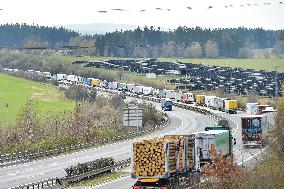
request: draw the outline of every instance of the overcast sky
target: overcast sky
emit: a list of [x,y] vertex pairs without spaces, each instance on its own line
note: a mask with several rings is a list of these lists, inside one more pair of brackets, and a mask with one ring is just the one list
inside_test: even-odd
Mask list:
[[[24,23],[44,25],[58,25],[77,24],[100,23],[109,23],[135,25],[160,26],[168,28],[175,28],[180,25],[192,27],[197,26],[209,28],[224,27],[237,27],[241,26],[248,27],[262,27],[266,29],[284,29],[284,4],[284,0],[139,0],[55,0],[0,0],[0,7],[0,22],[1,24],[8,23]],[[110,10],[117,8],[127,10],[125,11],[118,11]],[[109,11],[106,13],[99,13],[98,10]],[[144,13],[139,11],[143,9],[147,10]],[[185,7],[191,7],[193,10],[189,10]],[[264,3],[272,3],[269,5],[264,5]],[[162,8],[162,10],[158,10],[154,8]],[[208,9],[209,5],[213,8]],[[283,1],[280,5],[279,1]],[[251,3],[251,6],[246,5]],[[233,7],[228,6],[233,4]],[[169,12],[167,9],[171,9]]]

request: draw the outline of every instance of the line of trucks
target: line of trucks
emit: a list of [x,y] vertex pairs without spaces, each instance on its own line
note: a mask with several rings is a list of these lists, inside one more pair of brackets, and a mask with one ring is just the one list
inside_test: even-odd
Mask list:
[[219,155],[219,154],[225,157],[233,153],[232,148],[235,143],[230,131],[229,127],[216,126],[212,127],[206,127],[204,131],[199,132],[189,135],[166,135],[162,137],[133,143],[132,152],[132,158],[131,177],[137,180],[135,184],[134,183],[133,189],[144,189],[153,188],[170,189],[180,187],[184,184],[182,181],[186,180],[188,184],[198,183],[200,180],[201,167],[212,160],[212,157]]
[[213,109],[226,112],[231,114],[232,113],[237,113],[238,103],[237,105],[237,100],[233,100],[226,98],[220,98],[216,96],[196,95],[190,92],[185,92],[173,90],[161,89],[156,89],[152,87],[138,85],[126,83],[116,82],[109,82],[105,80],[102,81],[98,79],[90,78],[83,78],[78,76],[62,74],[57,74],[51,77],[56,80],[60,83],[77,84],[81,84],[85,86],[92,87],[98,87],[126,92],[132,93],[134,95],[155,96],[165,100],[166,105],[165,107],[163,102],[161,105],[162,109],[171,111],[172,109],[170,105],[171,101],[183,102],[184,103],[191,104],[195,103],[198,106],[204,106]]

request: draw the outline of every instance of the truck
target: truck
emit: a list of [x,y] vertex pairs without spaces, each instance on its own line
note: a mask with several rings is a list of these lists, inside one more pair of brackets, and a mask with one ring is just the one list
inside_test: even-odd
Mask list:
[[166,98],[168,98],[174,100],[175,98],[175,93],[177,93],[173,90],[167,90],[166,88],[165,92]]
[[165,89],[159,89],[158,97],[161,98],[166,98],[166,93]]
[[135,84],[126,84],[127,86],[127,91],[132,93],[133,91],[134,86],[135,88]]
[[50,79],[52,75],[51,74],[50,72],[43,72],[42,75],[47,78]]
[[100,85],[100,80],[98,79],[92,79],[91,84],[91,86],[95,87],[99,87]]
[[91,86],[91,83],[93,78],[84,78],[83,85],[86,86]]
[[175,92],[175,99],[177,102],[181,102],[182,100],[182,92]]
[[212,101],[212,104],[211,108],[215,110],[219,109],[218,108],[218,103],[219,97],[215,97]]
[[257,115],[257,105],[259,105],[259,103],[247,103],[246,106],[246,111],[247,115]]
[[67,75],[65,74],[56,74],[55,76],[55,80],[59,82],[60,81],[62,81],[67,79]]
[[151,87],[143,87],[143,94],[146,96],[151,95],[153,90],[153,88]]
[[205,106],[205,95],[196,95],[195,100],[197,106]]
[[182,96],[182,102],[185,103],[190,104],[194,102],[194,97],[193,93],[185,92],[187,93],[183,93]]
[[172,109],[173,103],[171,99],[167,98],[162,98],[161,101],[161,106],[162,110],[167,111],[172,111]]
[[232,147],[233,143],[233,138],[229,127],[216,126],[212,127],[206,127],[204,131],[199,132],[188,135],[166,135],[160,138],[142,141],[133,143],[132,150],[131,178],[136,179],[133,189],[144,189],[148,188],[163,189],[169,189],[180,188],[182,184],[182,180],[187,180],[192,185],[200,182],[200,177],[201,167],[206,163],[211,162],[213,154],[218,156],[221,152],[222,157],[225,157],[233,153]]
[[133,93],[141,95],[142,93],[143,95],[143,86],[134,86],[133,91]]
[[79,76],[73,75],[67,75],[67,78],[66,78],[68,82],[73,83],[77,83],[78,79],[77,77]]
[[103,88],[108,89],[109,87],[109,82],[105,80],[104,80],[100,82],[100,87]]
[[118,83],[117,88],[119,91],[126,91],[127,89],[127,84],[125,83]]
[[225,112],[231,114],[236,114],[237,112],[237,106],[238,108],[237,104],[237,100],[225,100]]
[[223,111],[224,113],[225,109],[225,100],[230,100],[226,98],[219,98],[216,103],[217,103],[217,108],[219,111]]
[[264,146],[264,133],[262,133],[268,129],[267,115],[247,115],[241,117],[242,135],[242,140],[244,147],[260,147]]
[[114,90],[118,88],[118,82],[109,82],[109,89]]
[[214,103],[214,98],[215,100],[216,96],[205,96],[205,106],[210,108],[213,107]]
[[213,155],[216,156],[220,154],[225,157],[231,154],[232,154],[232,144],[231,135],[229,130],[207,130],[199,132],[193,134],[195,139],[195,143],[196,157],[198,157],[198,161],[196,163],[199,169],[201,167],[212,160],[211,156]]
[[257,105],[257,115],[260,115],[266,112],[268,112],[270,111],[266,111],[270,109],[268,108],[271,106],[267,105]]

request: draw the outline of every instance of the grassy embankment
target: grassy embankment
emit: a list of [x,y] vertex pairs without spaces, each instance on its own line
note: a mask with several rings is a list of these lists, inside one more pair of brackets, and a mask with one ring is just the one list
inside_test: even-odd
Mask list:
[[74,108],[75,104],[74,102],[65,98],[63,92],[58,90],[56,87],[46,84],[36,82],[20,78],[15,77],[0,73],[0,125],[3,125],[15,123],[17,116],[20,111],[22,106],[29,100],[33,100],[33,102],[40,115],[38,116],[44,116],[48,111],[57,112],[64,110],[70,110]]
[[242,68],[249,68],[258,70],[262,70],[275,71],[276,66],[279,66],[278,69],[279,72],[284,72],[284,59],[277,58],[261,59],[183,59],[165,58],[161,58],[160,61],[177,61],[187,63],[192,62],[190,63],[208,65],[225,67]]

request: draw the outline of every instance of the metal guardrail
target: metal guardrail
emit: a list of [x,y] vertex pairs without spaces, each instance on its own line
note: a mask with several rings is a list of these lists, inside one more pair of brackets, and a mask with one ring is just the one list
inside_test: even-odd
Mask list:
[[130,158],[125,160],[119,161],[115,163],[115,165],[102,168],[78,175],[73,176],[71,177],[67,177],[59,178],[57,177],[44,180],[28,184],[18,186],[10,188],[11,189],[33,189],[52,188],[63,188],[63,185],[67,183],[77,182],[87,178],[90,178],[100,174],[103,173],[115,170],[123,169],[122,168],[130,166],[131,162]]
[[10,188],[11,189],[34,189],[51,188],[61,188],[60,185],[61,185],[60,182],[60,178],[55,177],[55,178],[46,179],[41,181],[36,182],[27,184],[14,187]]

